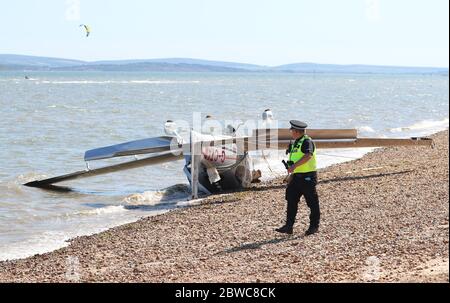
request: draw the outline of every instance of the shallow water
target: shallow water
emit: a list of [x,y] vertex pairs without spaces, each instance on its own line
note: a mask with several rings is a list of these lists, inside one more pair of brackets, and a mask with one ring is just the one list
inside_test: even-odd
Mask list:
[[[0,260],[24,257],[61,247],[71,237],[98,232],[113,226],[133,221],[140,217],[162,212],[184,203],[190,193],[182,171],[183,161],[71,182],[74,192],[58,193],[23,187],[22,183],[84,169],[83,155],[86,150],[127,141],[162,135],[164,122],[168,119],[192,121],[192,112],[211,114],[218,120],[235,119],[259,119],[265,108],[270,108],[285,128],[289,119],[305,120],[314,128],[358,128],[362,136],[379,137],[402,137],[426,135],[448,127],[448,77],[425,75],[299,75],[294,74],[150,73],[28,73],[32,80],[25,80],[23,73],[2,72],[0,76],[0,162]],[[367,150],[321,151],[319,163],[324,166],[362,156]],[[283,168],[278,159],[256,159],[267,178],[283,174]]]

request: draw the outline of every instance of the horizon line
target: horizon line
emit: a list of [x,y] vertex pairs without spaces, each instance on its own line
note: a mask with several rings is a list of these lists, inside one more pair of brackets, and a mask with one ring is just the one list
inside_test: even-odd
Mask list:
[[416,68],[430,68],[445,69],[449,69],[449,66],[429,66],[407,65],[398,65],[378,64],[356,63],[323,63],[313,62],[301,61],[286,63],[278,65],[271,65],[251,63],[234,61],[223,60],[209,59],[205,59],[189,57],[171,57],[149,58],[144,59],[140,58],[129,59],[111,59],[89,60],[70,58],[41,55],[14,54],[10,53],[0,53],[0,55],[21,56],[34,57],[38,57],[52,59],[59,59],[75,61],[79,61],[88,63],[92,63],[104,61],[135,61],[157,60],[182,59],[197,60],[215,62],[232,63],[236,64],[251,65],[262,67],[267,67],[271,68],[294,64],[308,64],[327,65],[350,66],[368,66],[385,67]]

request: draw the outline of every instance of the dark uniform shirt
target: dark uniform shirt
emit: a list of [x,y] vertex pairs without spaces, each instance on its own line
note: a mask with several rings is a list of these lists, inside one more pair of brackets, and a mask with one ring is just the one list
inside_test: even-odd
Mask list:
[[315,151],[315,147],[312,140],[311,139],[307,139],[303,142],[301,150],[304,154],[309,154],[313,155],[314,151]]

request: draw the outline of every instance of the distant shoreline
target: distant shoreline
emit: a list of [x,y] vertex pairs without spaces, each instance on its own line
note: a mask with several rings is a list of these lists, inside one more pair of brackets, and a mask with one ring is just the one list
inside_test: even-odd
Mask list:
[[376,75],[385,76],[412,76],[449,77],[449,73],[425,73],[421,72],[411,73],[369,73],[371,72],[363,73],[341,72],[324,72],[320,73],[308,72],[293,72],[271,71],[241,71],[237,72],[217,71],[213,72],[209,71],[180,71],[172,70],[174,71],[151,70],[133,71],[129,70],[53,70],[0,70],[0,74],[22,74],[24,77],[39,73],[56,74],[113,74],[117,73],[124,74],[141,74],[145,73],[152,74],[165,74],[169,75],[184,74],[196,74],[200,75],[202,74],[219,75],[223,74],[230,75],[284,75],[317,77],[330,75],[339,76],[378,76]]
[[313,74],[429,74],[448,75],[450,69],[446,67],[416,67],[386,66],[355,64],[346,65],[332,64],[302,63],[296,63],[277,66],[268,66],[231,62],[215,61],[185,58],[150,59],[146,60],[133,60],[99,61],[90,62],[70,59],[41,57],[17,55],[0,55],[0,71],[12,71],[23,72],[40,71],[44,72],[73,71],[79,71],[86,72],[93,71],[116,72],[203,72],[219,73],[221,72],[236,73],[270,73]]

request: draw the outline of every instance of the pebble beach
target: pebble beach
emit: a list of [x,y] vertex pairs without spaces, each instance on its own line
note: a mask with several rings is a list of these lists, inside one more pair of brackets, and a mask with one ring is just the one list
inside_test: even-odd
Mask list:
[[320,198],[322,217],[320,232],[307,238],[303,234],[307,228],[309,211],[303,199],[300,203],[294,234],[290,236],[278,234],[273,230],[284,223],[286,207],[284,196],[285,185],[279,180],[261,183],[248,190],[208,197],[195,206],[177,209],[161,215],[145,218],[133,223],[117,227],[99,234],[72,239],[69,246],[56,251],[24,259],[0,262],[0,282],[258,282],[449,282],[449,175],[448,130],[434,135],[435,147],[395,147],[376,150],[360,159],[327,167],[319,172],[318,194]]

